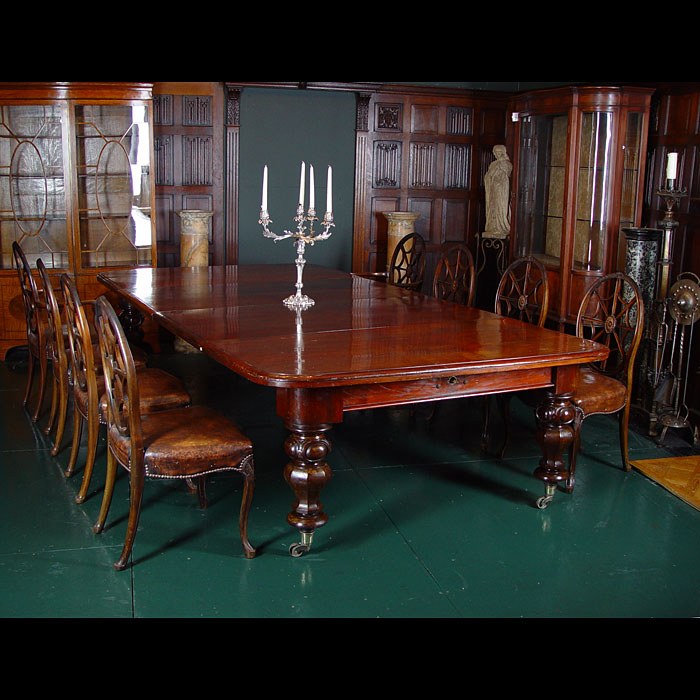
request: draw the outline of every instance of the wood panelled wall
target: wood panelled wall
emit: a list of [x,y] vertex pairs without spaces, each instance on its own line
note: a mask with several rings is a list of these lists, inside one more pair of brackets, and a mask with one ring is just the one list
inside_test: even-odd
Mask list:
[[180,218],[177,212],[187,209],[211,210],[215,213],[210,221],[209,254],[210,264],[223,264],[225,259],[224,214],[223,199],[224,195],[223,94],[221,82],[159,82],[153,86],[154,114],[154,168],[155,172],[157,252],[158,266],[176,266],[180,264]]
[[494,144],[505,143],[506,121],[506,99],[503,94],[412,91],[395,87],[357,94],[355,211],[354,216],[353,271],[364,273],[382,271],[386,265],[387,236],[388,222],[383,212],[408,211],[419,214],[414,228],[426,241],[429,252],[435,252],[446,242],[466,242],[474,249],[474,235],[485,223],[483,177],[494,157],[492,151]]
[[[678,152],[678,175],[676,187],[687,190],[687,196],[683,197],[673,214],[679,223],[674,237],[673,262],[668,286],[673,286],[680,272],[692,272],[700,277],[700,83],[672,83],[668,84],[655,84],[656,91],[652,99],[652,112],[648,145],[648,163],[644,209],[646,226],[658,227],[665,214],[665,202],[655,192],[666,184],[665,175],[667,152]],[[697,320],[690,354],[691,359],[686,400],[692,414],[691,421],[698,426],[700,419],[700,324]]]

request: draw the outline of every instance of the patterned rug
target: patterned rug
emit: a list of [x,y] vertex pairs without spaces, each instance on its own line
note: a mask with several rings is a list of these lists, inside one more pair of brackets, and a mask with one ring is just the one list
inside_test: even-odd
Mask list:
[[700,455],[631,461],[631,465],[638,470],[696,509],[700,510]]

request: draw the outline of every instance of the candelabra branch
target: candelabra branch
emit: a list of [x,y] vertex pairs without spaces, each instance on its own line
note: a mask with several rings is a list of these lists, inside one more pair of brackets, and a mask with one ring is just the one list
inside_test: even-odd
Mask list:
[[329,239],[332,234],[331,229],[335,226],[331,212],[326,212],[322,221],[322,229],[320,233],[314,235],[314,223],[318,220],[315,209],[311,208],[304,214],[303,204],[298,204],[296,216],[292,219],[296,222],[296,231],[284,230],[282,235],[277,234],[270,230],[269,226],[272,222],[267,210],[261,209],[260,217],[258,222],[262,227],[264,236],[271,239],[276,243],[286,239],[293,239],[297,250],[297,256],[295,262],[297,271],[296,292],[282,301],[288,308],[296,310],[306,310],[315,304],[314,300],[302,293],[303,283],[303,271],[305,263],[304,254],[306,245],[313,246],[316,242]]

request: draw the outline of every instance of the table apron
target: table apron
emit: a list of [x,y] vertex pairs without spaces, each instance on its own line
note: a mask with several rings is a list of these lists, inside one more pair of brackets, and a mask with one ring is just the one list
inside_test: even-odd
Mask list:
[[447,376],[426,379],[344,386],[342,392],[343,411],[349,411],[455,398],[540,388],[550,388],[554,386],[553,367],[502,371],[490,373]]

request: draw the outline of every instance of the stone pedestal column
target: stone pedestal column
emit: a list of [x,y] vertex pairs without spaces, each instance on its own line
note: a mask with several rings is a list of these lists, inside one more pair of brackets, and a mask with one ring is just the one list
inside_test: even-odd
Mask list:
[[387,253],[386,268],[388,272],[394,250],[401,239],[405,236],[415,231],[414,223],[420,215],[410,212],[382,212],[388,221],[387,246]]
[[[208,267],[208,235],[209,221],[213,215],[213,211],[199,210],[183,210],[177,212],[181,219],[180,250],[181,267]],[[178,337],[174,338],[174,349],[179,352],[190,353],[200,352],[195,347]]]
[[181,220],[180,247],[181,267],[198,266],[208,266],[208,229],[209,221],[213,215],[213,211],[197,210],[183,210],[178,213]]

